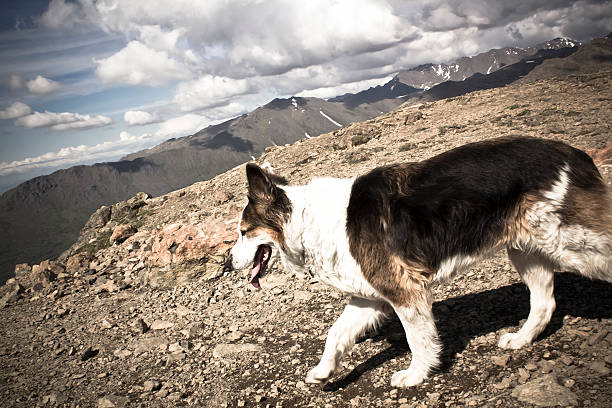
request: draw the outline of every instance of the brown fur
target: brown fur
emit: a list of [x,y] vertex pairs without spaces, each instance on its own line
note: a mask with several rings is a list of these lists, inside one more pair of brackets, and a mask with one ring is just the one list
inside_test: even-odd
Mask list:
[[590,189],[582,189],[570,184],[562,215],[563,221],[570,225],[575,224],[582,225],[595,232],[606,234],[612,234],[612,216],[609,193],[603,188],[594,190]]
[[541,196],[534,194],[525,194],[519,202],[514,208],[507,220],[504,230],[499,240],[495,246],[510,246],[519,249],[523,247],[526,243],[530,241],[530,227],[529,222],[527,219],[527,214],[537,202],[542,200]]
[[286,244],[284,239],[283,226],[286,223],[291,212],[291,203],[283,190],[274,184],[274,180],[278,181],[280,179],[254,165],[247,164],[247,177],[249,185],[248,196],[248,203],[243,212],[240,228],[243,233],[255,235],[259,231],[264,231],[284,249]]
[[[423,262],[406,260],[400,256],[389,251],[388,246],[374,248],[371,243],[379,243],[386,233],[388,228],[388,220],[392,219],[391,208],[387,199],[380,207],[381,215],[380,220],[381,224],[374,229],[364,228],[362,238],[353,250],[359,253],[360,264],[362,272],[367,281],[388,300],[397,305],[407,305],[421,301],[426,294],[425,288],[432,279],[435,272]],[[389,193],[389,199],[405,196],[409,193],[410,178],[419,163],[404,163],[383,167],[382,174],[388,182]]]

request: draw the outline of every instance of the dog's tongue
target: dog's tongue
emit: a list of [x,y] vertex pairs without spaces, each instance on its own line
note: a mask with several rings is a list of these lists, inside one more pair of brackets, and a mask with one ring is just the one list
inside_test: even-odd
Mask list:
[[258,249],[256,253],[252,271],[251,274],[250,282],[255,288],[260,289],[260,285],[259,280],[260,273],[264,273],[267,266],[267,263],[271,255],[271,248],[265,245],[261,245]]
[[259,277],[258,275],[262,264],[261,259],[257,259],[256,263],[253,268],[252,270],[250,282],[254,287],[258,289],[260,288]]
[[259,278],[259,274],[261,270],[264,259],[265,253],[266,252],[261,246],[257,251],[256,256],[251,274],[250,282],[255,288],[259,289],[260,287]]

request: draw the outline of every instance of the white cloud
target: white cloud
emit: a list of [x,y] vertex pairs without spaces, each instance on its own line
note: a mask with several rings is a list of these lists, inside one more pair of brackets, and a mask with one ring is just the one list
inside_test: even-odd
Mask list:
[[174,29],[170,31],[165,31],[158,25],[146,25],[138,27],[140,40],[155,50],[163,50],[171,53],[175,51],[179,39],[184,32],[184,29],[180,28]]
[[19,118],[15,121],[15,125],[30,128],[50,127],[53,131],[62,131],[79,129],[83,129],[106,126],[112,124],[112,119],[108,117],[100,115],[93,116],[67,112],[60,113],[50,112],[35,112]]
[[195,133],[200,130],[209,125],[211,122],[209,118],[205,116],[191,113],[178,117],[170,119],[162,123],[156,132],[155,135],[159,137],[163,137],[184,136]]
[[[342,55],[366,53],[386,48],[414,37],[417,33],[412,25],[391,2],[378,0],[346,0],[330,3],[324,0],[288,3],[280,0],[262,1],[231,0],[226,2],[177,0],[172,2],[151,0],[134,0],[127,2],[115,2],[111,7],[108,2],[82,3],[83,12],[65,11],[76,23],[86,14],[91,22],[106,31],[124,35],[126,39],[136,40],[152,50],[165,51],[179,63],[190,66],[192,74],[204,72],[214,75],[238,78],[287,72],[293,68],[328,62]],[[54,8],[63,8],[58,1]]]
[[21,76],[15,74],[11,74],[10,78],[8,83],[10,88],[14,90],[22,88],[24,86],[23,83]]
[[5,109],[0,111],[0,119],[12,119],[21,117],[29,114],[33,111],[29,106],[21,102],[15,102]]
[[68,3],[63,0],[52,0],[50,3],[48,8],[38,21],[45,27],[53,29],[70,28],[77,23],[83,22],[79,6],[74,3]]
[[240,103],[236,102],[232,102],[226,105],[216,107],[211,109],[207,109],[204,114],[211,122],[211,124],[217,123],[221,120],[225,120],[248,112],[249,109]]
[[175,93],[174,101],[182,111],[191,111],[223,104],[230,99],[237,96],[246,94],[254,91],[254,87],[250,85],[248,81],[244,79],[233,79],[225,77],[206,75],[196,80],[184,82],[179,84]]
[[121,157],[145,148],[151,147],[155,142],[149,135],[135,136],[122,132],[119,140],[109,141],[91,146],[86,145],[72,146],[63,148],[56,152],[49,152],[39,156],[27,158],[21,160],[9,162],[0,162],[0,176],[30,172],[35,170],[50,169],[60,167],[67,167],[78,163],[96,161],[108,161],[117,160]]
[[318,89],[307,90],[297,93],[296,96],[305,97],[330,98],[347,93],[356,93],[369,88],[385,84],[392,79],[391,75],[390,77],[379,78],[342,84],[338,86],[316,88]]
[[431,11],[431,15],[429,21],[437,30],[450,30],[464,26],[466,22],[465,18],[456,14],[452,11],[448,5],[444,5]]
[[120,141],[122,142],[135,141],[139,140],[143,141],[144,140],[151,139],[153,135],[147,133],[140,135],[134,135],[126,131],[121,131],[119,137],[120,135]]
[[111,82],[125,83],[131,85],[137,85],[160,86],[177,79],[186,79],[189,75],[187,68],[181,63],[169,56],[168,52],[164,51],[157,51],[138,41],[130,41],[126,47],[108,58],[94,61],[98,66],[95,73],[106,83]]
[[[118,140],[110,141],[93,145],[82,145],[65,147],[55,152],[49,152],[42,155],[9,162],[0,162],[0,176],[32,172],[37,170],[41,172],[45,169],[51,169],[61,167],[66,167],[80,163],[95,161],[113,161],[139,150],[150,148],[169,137],[190,135],[198,131],[214,122],[214,118],[207,116],[190,113],[179,117],[168,120],[162,123],[157,131],[153,134],[145,133],[137,136],[126,131],[121,131]],[[222,115],[228,112],[236,112],[244,108],[234,103],[229,105],[211,110],[218,115]]]
[[26,87],[28,91],[34,94],[40,95],[44,95],[49,94],[58,90],[61,88],[61,84],[59,82],[51,80],[40,75],[39,75],[34,79],[26,82]]
[[156,117],[150,113],[145,111],[128,111],[124,113],[124,120],[128,125],[132,126],[139,125],[143,125],[155,122],[156,121]]

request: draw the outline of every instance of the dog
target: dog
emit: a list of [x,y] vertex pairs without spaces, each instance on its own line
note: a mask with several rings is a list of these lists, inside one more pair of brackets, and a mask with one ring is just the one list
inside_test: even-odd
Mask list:
[[307,375],[307,383],[325,383],[360,336],[377,325],[393,310],[402,323],[412,355],[408,369],[396,372],[391,379],[391,386],[408,387],[421,383],[439,363],[441,348],[432,311],[431,286],[469,268],[474,262],[504,248],[530,292],[530,310],[527,320],[518,332],[501,335],[498,345],[505,349],[518,349],[531,343],[547,325],[555,308],[553,292],[553,270],[571,271],[590,278],[612,282],[612,211],[610,194],[591,158],[584,152],[557,141],[522,137],[505,137],[464,145],[424,161],[382,166],[358,177],[345,179],[327,178],[314,179],[309,184],[291,186],[283,179],[251,163],[247,164],[248,200],[239,223],[239,236],[227,259],[235,271],[250,267],[249,282],[259,289],[259,278],[264,275],[270,260],[280,257],[286,269],[302,274],[312,274],[321,281],[350,295],[348,305],[329,331],[321,360]]

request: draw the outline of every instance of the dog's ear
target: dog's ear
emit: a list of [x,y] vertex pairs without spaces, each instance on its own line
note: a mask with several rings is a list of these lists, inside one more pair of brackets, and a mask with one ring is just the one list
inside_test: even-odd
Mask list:
[[249,198],[257,202],[263,202],[270,203],[274,201],[276,187],[266,171],[263,170],[255,164],[251,163],[247,163],[246,170],[248,185],[248,194]]

